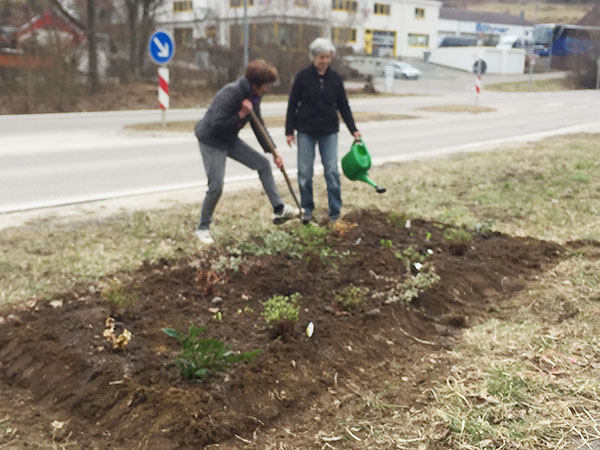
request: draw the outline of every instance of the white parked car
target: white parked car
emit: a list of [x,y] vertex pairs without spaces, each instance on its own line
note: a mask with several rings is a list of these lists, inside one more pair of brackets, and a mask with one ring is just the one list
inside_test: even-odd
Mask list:
[[399,79],[419,79],[421,75],[421,71],[410,64],[406,62],[401,61],[391,64],[392,69],[393,67],[394,78]]

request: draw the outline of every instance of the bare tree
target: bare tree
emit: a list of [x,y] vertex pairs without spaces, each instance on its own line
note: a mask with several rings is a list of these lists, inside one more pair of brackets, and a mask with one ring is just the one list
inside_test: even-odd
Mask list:
[[128,68],[129,76],[132,80],[140,75],[146,55],[146,45],[154,25],[157,8],[162,5],[163,0],[123,0],[123,4],[127,20],[129,37],[128,42],[128,56],[129,61]]
[[96,92],[99,86],[97,47],[96,24],[96,0],[86,0],[86,8],[87,24],[85,24],[69,12],[63,5],[60,0],[49,0],[51,4],[55,6],[68,21],[85,34],[88,45],[88,88],[91,93]]

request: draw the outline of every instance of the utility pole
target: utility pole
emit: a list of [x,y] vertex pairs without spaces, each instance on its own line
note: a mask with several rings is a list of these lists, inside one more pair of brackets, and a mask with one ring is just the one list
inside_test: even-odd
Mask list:
[[244,36],[243,59],[243,72],[247,66],[249,62],[249,35],[248,12],[248,0],[243,0],[244,12],[244,21],[243,25],[244,29]]

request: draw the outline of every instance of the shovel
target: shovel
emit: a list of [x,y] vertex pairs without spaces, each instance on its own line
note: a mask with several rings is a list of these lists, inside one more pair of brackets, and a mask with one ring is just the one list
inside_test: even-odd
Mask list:
[[[252,109],[250,112],[251,119],[261,135],[262,135],[264,141],[266,142],[270,152],[273,153],[274,151],[274,147],[271,140],[262,124]],[[302,213],[302,209],[293,189],[292,185],[283,165],[280,168],[288,187],[291,194],[300,212],[300,216]]]
[[386,192],[386,189],[378,186],[368,177],[368,171],[371,166],[371,158],[362,139],[354,142],[350,150],[342,159],[341,163],[343,172],[346,177],[353,181],[357,180],[365,182],[374,187],[377,193],[382,193]]

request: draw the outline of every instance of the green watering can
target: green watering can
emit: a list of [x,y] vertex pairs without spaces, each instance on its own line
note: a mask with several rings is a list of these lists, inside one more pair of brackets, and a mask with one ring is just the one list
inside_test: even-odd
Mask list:
[[350,150],[342,159],[341,164],[344,175],[349,179],[353,181],[357,180],[365,182],[369,184],[375,188],[377,193],[382,193],[386,192],[386,188],[379,187],[371,180],[368,177],[368,171],[371,166],[371,158],[362,139],[354,142]]

